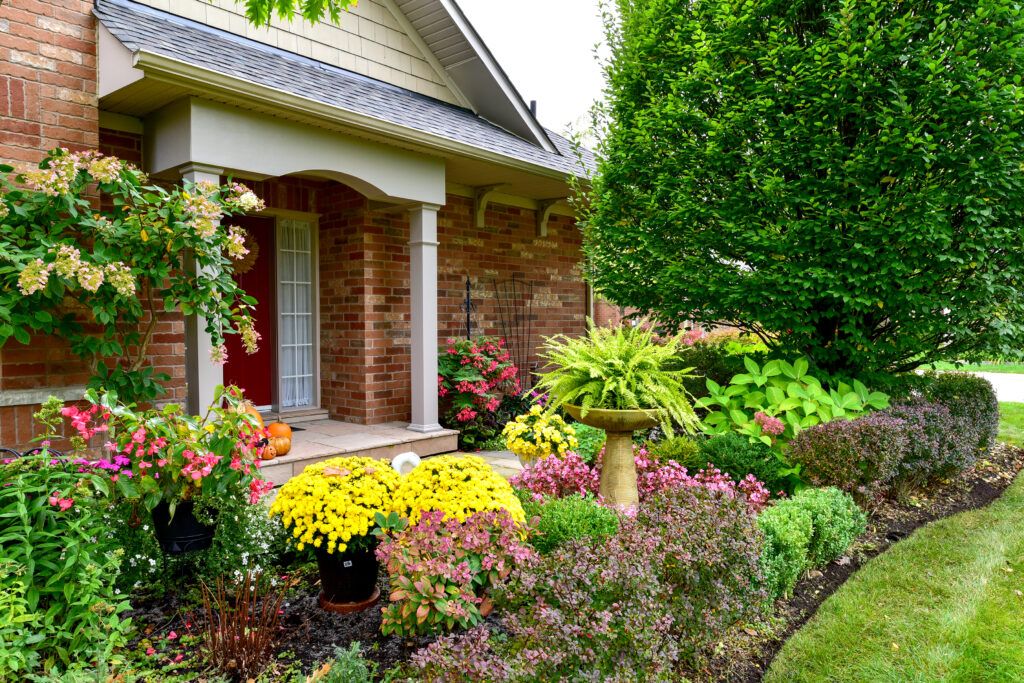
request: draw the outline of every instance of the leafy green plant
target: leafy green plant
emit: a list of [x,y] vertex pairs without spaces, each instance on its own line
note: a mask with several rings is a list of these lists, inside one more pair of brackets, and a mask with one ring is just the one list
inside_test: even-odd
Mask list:
[[547,553],[571,540],[614,535],[619,525],[618,515],[612,510],[599,504],[591,493],[585,496],[577,494],[563,498],[551,498],[539,503],[529,500],[524,501],[524,508],[528,518],[537,518],[537,522],[528,539],[531,545],[543,553]]
[[673,423],[691,431],[698,423],[685,390],[684,381],[690,370],[679,365],[678,356],[680,341],[673,337],[658,343],[649,329],[624,327],[604,328],[592,326],[586,335],[574,339],[561,334],[547,339],[541,356],[548,364],[536,385],[536,391],[549,393],[547,410],[553,412],[565,404],[578,405],[583,416],[591,409],[633,410],[640,409],[659,410],[661,426],[669,437],[673,435]]
[[[57,149],[42,159],[39,169],[17,176],[17,184],[6,177],[13,169],[0,164],[0,347],[11,338],[28,345],[32,334],[55,335],[67,341],[72,352],[90,364],[92,387],[113,390],[130,403],[154,400],[164,392],[165,374],[154,374],[147,354],[162,312],[179,311],[186,315],[198,314],[213,342],[213,360],[223,363],[226,358],[224,335],[240,333],[247,352],[254,353],[260,340],[250,315],[256,301],[240,289],[232,277],[234,260],[245,257],[244,231],[219,222],[224,216],[262,209],[264,203],[243,185],[186,184],[168,189],[147,183],[144,173],[113,157]],[[109,200],[96,209],[91,194],[97,189]]]
[[761,337],[775,352],[808,356],[824,371],[862,378],[870,370],[899,371],[933,360],[1009,355],[1024,347],[1024,259],[1015,251],[1024,204],[1024,105],[1016,78],[1024,69],[1024,16],[1016,4],[999,0],[934,4],[928,0],[835,2],[735,2],[731,0],[616,0],[608,13],[607,96],[593,125],[602,132],[598,167],[581,205],[587,258],[594,287],[617,306],[629,306],[670,326],[727,321]]
[[647,441],[644,445],[647,451],[648,456],[663,464],[672,461],[677,462],[694,472],[703,468],[703,463],[699,463],[700,457],[700,445],[694,440],[688,437],[678,436],[654,441]]
[[[51,464],[51,456],[46,452],[0,464],[0,565],[0,602],[5,608],[4,618],[0,618],[0,680],[24,679],[30,668],[62,672],[70,667],[106,661],[127,639],[131,620],[121,618],[130,603],[114,589],[122,553],[104,540],[104,528],[100,511],[110,490],[104,478],[57,461]],[[3,626],[7,615],[23,635],[12,634]]]
[[578,444],[575,451],[583,460],[586,464],[592,464],[603,447],[606,441],[606,435],[603,430],[580,423],[573,423],[572,425],[575,430]]
[[792,493],[800,484],[799,477],[793,473],[792,465],[776,450],[759,441],[752,441],[735,431],[711,437],[700,442],[700,451],[695,461],[701,469],[709,463],[738,481],[751,473],[774,493],[781,491]]
[[800,506],[786,505],[779,503],[764,510],[758,517],[758,525],[764,537],[764,546],[760,560],[764,586],[770,597],[776,599],[790,595],[797,581],[807,567],[808,559],[808,550],[813,532],[812,516]]
[[314,669],[310,677],[296,676],[294,683],[371,683],[376,680],[379,667],[376,662],[368,661],[363,657],[360,642],[352,642],[347,649],[339,647],[335,647],[335,655],[333,659]]
[[889,404],[888,396],[880,392],[871,392],[860,382],[855,380],[851,385],[842,382],[834,389],[825,388],[818,379],[808,374],[809,364],[808,359],[800,358],[792,363],[782,360],[770,360],[762,366],[746,356],[744,362],[747,372],[736,375],[726,387],[709,380],[707,384],[710,395],[698,401],[697,406],[707,408],[709,412],[702,422],[704,431],[710,434],[722,434],[734,431],[771,446],[778,440],[788,442],[803,429],[836,419],[850,419],[873,409],[885,409]]

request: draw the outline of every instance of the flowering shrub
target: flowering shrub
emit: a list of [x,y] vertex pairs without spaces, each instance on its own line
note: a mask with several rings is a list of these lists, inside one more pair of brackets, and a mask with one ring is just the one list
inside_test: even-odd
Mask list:
[[513,485],[530,493],[534,500],[541,501],[546,497],[561,498],[576,494],[583,495],[596,495],[599,490],[599,473],[575,453],[569,452],[563,457],[552,455],[539,460],[515,475],[510,480]]
[[401,476],[385,462],[363,457],[338,457],[308,465],[302,473],[286,482],[279,492],[270,509],[271,515],[278,515],[300,551],[309,545],[315,548],[325,548],[328,553],[343,553],[353,544],[366,543],[376,524],[375,519],[377,514],[389,512],[392,505],[391,497],[398,487]]
[[624,518],[616,535],[564,544],[532,566],[515,569],[501,595],[509,641],[506,647],[492,641],[491,648],[503,651],[518,680],[625,680],[613,678],[628,672],[628,680],[676,680],[682,667],[693,671],[734,623],[755,617],[764,599],[759,576],[760,539],[754,518],[740,500],[700,488],[680,488],[657,496],[639,509],[635,518]]
[[450,455],[427,458],[411,472],[402,478],[393,496],[392,509],[415,525],[425,511],[440,511],[447,517],[462,521],[479,512],[506,510],[517,524],[525,523],[524,511],[510,484],[479,457]]
[[503,392],[519,393],[518,369],[512,362],[504,340],[481,337],[474,340],[449,339],[446,346],[439,355],[438,394],[444,408],[442,420],[446,427],[460,430],[460,447],[473,449],[494,435],[499,430],[487,418],[499,409]]
[[[723,492],[731,498],[742,492],[752,509],[758,509],[767,503],[771,493],[752,475],[748,475],[737,482],[715,468],[702,470],[693,475],[680,463],[673,461],[662,463],[650,456],[646,448],[634,446],[634,460],[637,472],[637,486],[641,502],[645,501],[657,494],[674,489],[700,487]],[[513,485],[528,491],[536,501],[542,501],[545,496],[560,497],[575,494],[599,494],[603,449],[599,454],[593,467],[586,465],[580,457],[570,452],[564,459],[554,455],[541,460],[514,476],[511,481]]]
[[[262,210],[263,202],[242,185],[186,184],[170,189],[148,184],[144,173],[113,157],[61,149],[50,152],[37,169],[16,178],[18,185],[6,177],[13,168],[0,165],[0,326],[0,347],[11,337],[26,345],[33,333],[53,334],[67,340],[72,351],[92,364],[92,386],[114,390],[128,403],[150,400],[162,394],[166,375],[155,375],[145,361],[161,312],[177,310],[202,317],[213,342],[214,360],[224,362],[224,335],[239,332],[249,353],[255,351],[259,338],[250,315],[255,301],[245,295],[232,278],[233,261],[246,255],[240,230],[219,223],[232,214]],[[110,200],[103,209],[95,209],[88,196],[96,188]]]
[[801,468],[801,476],[812,486],[834,486],[853,495],[862,501],[867,502],[886,492],[896,479],[904,455],[908,448],[908,433],[904,421],[883,412],[868,415],[853,421],[838,420],[804,430],[788,446],[787,457]]
[[506,510],[495,512],[482,512],[471,515],[464,521],[449,517],[440,511],[425,512],[413,526],[383,535],[384,539],[376,552],[378,558],[386,567],[391,580],[390,604],[383,609],[382,633],[407,636],[417,634],[439,633],[457,628],[468,628],[480,623],[492,608],[488,594],[518,565],[532,558],[534,552],[523,543],[521,526]]
[[268,434],[256,427],[253,418],[244,413],[242,394],[236,387],[217,387],[213,404],[204,417],[185,416],[178,405],[171,404],[159,410],[137,411],[121,403],[112,391],[99,395],[95,390],[88,389],[84,398],[91,405],[84,409],[51,401],[44,406],[45,421],[53,422],[56,412],[68,420],[75,431],[74,444],[81,449],[96,435],[108,438],[98,458],[77,457],[73,463],[81,468],[104,473],[126,499],[139,501],[150,511],[163,501],[173,507],[188,499],[215,509],[225,497],[244,497],[254,504],[273,487],[258,475],[262,440]]
[[516,417],[514,421],[508,423],[502,432],[507,448],[517,455],[522,461],[529,462],[554,454],[563,456],[570,450],[575,450],[578,445],[575,428],[566,424],[558,414],[545,414],[541,406],[533,405],[528,413]]

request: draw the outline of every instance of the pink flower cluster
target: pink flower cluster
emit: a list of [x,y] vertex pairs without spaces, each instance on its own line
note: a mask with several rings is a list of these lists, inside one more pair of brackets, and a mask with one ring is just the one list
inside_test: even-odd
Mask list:
[[473,422],[497,410],[501,403],[501,391],[520,392],[518,370],[511,360],[503,339],[480,338],[475,341],[448,339],[446,348],[439,358],[438,396],[446,401],[446,420],[457,423],[460,429],[470,428]]
[[274,486],[273,482],[254,478],[249,482],[249,502],[254,505],[266,494],[273,490]]
[[[634,446],[634,459],[637,471],[637,483],[640,500],[644,501],[661,492],[686,487],[699,487],[722,492],[731,497],[743,493],[752,511],[758,511],[766,505],[771,495],[765,485],[750,474],[738,483],[716,468],[701,470],[692,476],[679,462],[661,463],[650,457],[644,448]],[[599,494],[601,468],[604,452],[602,448],[592,468],[572,451],[564,457],[552,455],[538,461],[512,478],[511,482],[514,486],[529,491],[537,502],[547,497],[564,497],[575,494]]]
[[65,498],[60,496],[58,492],[54,492],[48,499],[48,501],[51,506],[58,507],[61,512],[67,511],[69,509],[73,506],[74,502],[73,498]]
[[72,426],[84,440],[88,441],[97,433],[108,431],[109,427],[107,423],[109,419],[109,413],[98,405],[93,404],[83,411],[72,405],[66,406],[61,409],[61,414],[70,420]]
[[214,466],[220,461],[221,457],[211,453],[203,454],[199,454],[187,449],[182,452],[185,464],[181,471],[182,475],[190,478],[194,481],[198,481],[211,474]]
[[755,414],[754,419],[755,423],[759,425],[763,433],[772,436],[780,436],[785,430],[785,426],[783,422],[776,417],[770,416],[760,411]]

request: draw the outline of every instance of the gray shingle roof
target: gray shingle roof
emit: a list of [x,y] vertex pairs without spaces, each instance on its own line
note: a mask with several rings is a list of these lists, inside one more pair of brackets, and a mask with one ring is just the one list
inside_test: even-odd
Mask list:
[[[468,110],[331,65],[320,62],[127,0],[95,0],[95,14],[109,31],[130,50],[156,54],[380,120],[565,173],[580,174],[580,162],[570,142],[559,135],[548,132],[560,154],[553,154],[481,118]],[[583,149],[587,171],[594,167],[593,155]]]

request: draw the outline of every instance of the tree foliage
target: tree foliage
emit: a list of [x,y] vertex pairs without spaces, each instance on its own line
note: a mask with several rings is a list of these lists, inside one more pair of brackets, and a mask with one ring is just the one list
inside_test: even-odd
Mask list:
[[341,19],[342,12],[356,4],[357,0],[245,0],[246,14],[249,21],[257,27],[269,25],[274,15],[286,19],[292,19],[297,12],[309,23],[318,23],[327,18],[333,23],[338,23]]
[[1021,239],[1024,96],[1024,13],[1010,0],[814,0],[618,0],[619,19],[609,23],[608,102],[598,114],[606,133],[585,226],[594,285],[617,304],[635,307],[673,327],[688,320],[735,324],[764,338],[772,347],[808,354],[826,372],[905,369],[927,359],[1013,352],[1024,346]]

